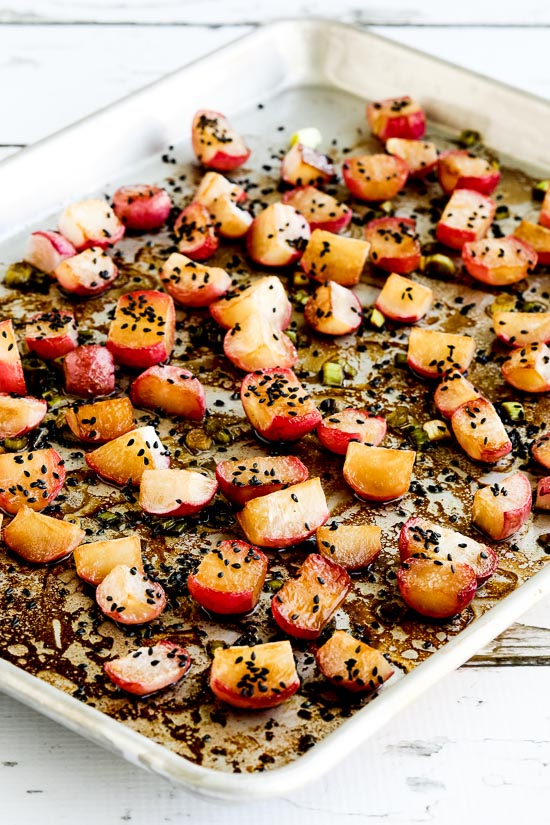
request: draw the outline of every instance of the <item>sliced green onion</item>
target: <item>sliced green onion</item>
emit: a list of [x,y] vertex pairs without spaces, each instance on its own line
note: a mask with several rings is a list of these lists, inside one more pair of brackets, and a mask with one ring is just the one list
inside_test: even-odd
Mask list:
[[302,272],[297,271],[294,275],[292,281],[293,287],[298,288],[302,288],[307,287],[311,284],[311,280],[309,276]]
[[436,442],[450,438],[450,433],[445,421],[434,419],[424,423],[422,427],[430,442]]
[[368,317],[368,320],[371,326],[377,329],[382,329],[385,325],[385,317],[375,306]]
[[18,289],[24,292],[36,292],[44,294],[49,291],[50,283],[49,276],[45,273],[24,262],[10,264],[5,274],[4,283],[7,288]]
[[389,201],[385,201],[379,205],[379,209],[384,213],[388,215],[392,215],[394,213],[395,209],[394,205],[392,201],[388,200]]
[[549,188],[550,184],[550,180],[542,180],[533,186],[532,191],[532,196],[535,201],[540,201],[544,200],[544,198]]
[[407,430],[407,435],[410,439],[414,445],[416,449],[422,449],[430,440],[427,433],[425,431],[422,426],[414,426]]
[[399,369],[406,369],[408,366],[408,362],[407,353],[400,352],[395,355],[394,360],[394,366]]
[[497,312],[514,311],[517,307],[517,297],[511,294],[502,293],[496,297],[494,301],[486,309],[487,314],[492,317]]
[[521,307],[522,311],[530,313],[544,312],[547,310],[547,306],[543,303],[538,301],[530,301],[525,303]]
[[312,149],[316,149],[322,141],[322,135],[318,128],[314,127],[304,127],[293,133],[290,139],[290,147],[292,147],[298,143]]
[[281,580],[275,579],[271,579],[266,582],[266,588],[270,591],[274,593],[278,592],[282,587],[284,582]]
[[79,339],[85,340],[89,340],[93,338],[95,334],[93,330],[83,329],[79,329],[78,331],[78,335]]
[[507,417],[511,421],[521,421],[525,419],[525,414],[523,405],[521,403],[512,401],[503,402],[501,406]]
[[297,334],[295,330],[285,330],[285,333],[290,340],[291,340],[293,344],[297,345]]
[[401,429],[410,423],[410,416],[409,409],[404,406],[400,406],[387,416],[387,424],[391,427],[397,429]]
[[27,437],[21,436],[22,437],[6,438],[4,441],[4,445],[7,450],[18,451],[24,450],[27,445],[28,441]]
[[329,361],[324,363],[322,369],[322,383],[327,386],[342,386],[344,379],[344,371],[339,363]]
[[464,129],[459,135],[457,139],[457,143],[461,146],[468,148],[480,143],[482,140],[482,135],[478,131],[470,129]]
[[102,523],[106,525],[111,525],[122,520],[122,514],[105,511],[104,512],[98,513],[96,517]]
[[496,208],[495,215],[495,219],[500,220],[505,219],[510,217],[510,211],[507,205],[501,204]]
[[216,650],[222,648],[226,648],[227,644],[221,640],[208,640],[206,647],[207,653],[211,656],[213,656]]
[[212,439],[205,430],[197,429],[191,429],[186,437],[186,445],[191,449],[202,451],[209,450],[212,446]]
[[310,297],[309,293],[304,290],[298,290],[293,296],[295,302],[303,306],[306,304]]
[[456,274],[456,266],[452,259],[445,255],[437,253],[432,255],[425,256],[421,257],[420,270],[428,276],[445,280],[450,279]]

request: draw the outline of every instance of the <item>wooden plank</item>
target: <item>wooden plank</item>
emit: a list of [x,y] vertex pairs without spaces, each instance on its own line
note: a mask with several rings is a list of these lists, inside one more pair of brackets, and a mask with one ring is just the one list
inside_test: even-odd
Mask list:
[[482,650],[466,663],[466,667],[493,666],[512,666],[523,665],[550,666],[550,629],[520,624],[514,624],[496,639],[491,642]]
[[512,0],[502,0],[498,3],[480,3],[475,0],[464,0],[460,3],[442,3],[438,0],[425,0],[421,3],[408,3],[403,0],[388,0],[374,4],[364,4],[357,0],[318,0],[313,4],[308,0],[281,0],[277,3],[268,3],[257,0],[180,0],[176,3],[170,0],[73,0],[69,3],[61,0],[6,0],[0,13],[0,22],[42,23],[46,22],[65,23],[77,22],[136,23],[171,25],[218,25],[257,24],[287,17],[311,16],[338,17],[341,21],[385,25],[463,25],[473,23],[477,25],[522,25],[535,27],[550,23],[550,9],[547,4],[533,0],[522,4]]

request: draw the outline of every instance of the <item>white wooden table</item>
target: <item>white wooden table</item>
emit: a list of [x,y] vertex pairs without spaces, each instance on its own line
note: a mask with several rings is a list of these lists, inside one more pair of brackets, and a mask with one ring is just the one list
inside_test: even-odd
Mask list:
[[[335,772],[287,798],[244,807],[219,806],[194,798],[104,752],[0,694],[0,825],[63,825],[130,822],[134,825],[187,822],[231,825],[244,822],[271,822],[280,816],[290,825],[303,822],[371,824],[489,822],[505,825],[535,818],[537,822],[550,823],[550,602],[545,601],[459,671],[451,675],[345,761]],[[550,6],[543,0],[502,0],[498,5],[465,0],[456,5],[429,0],[415,5],[392,0],[370,7],[359,0],[328,0],[263,3],[259,0],[46,0],[5,0],[0,9],[0,158],[272,18],[314,14],[375,26],[379,33],[550,98]]]

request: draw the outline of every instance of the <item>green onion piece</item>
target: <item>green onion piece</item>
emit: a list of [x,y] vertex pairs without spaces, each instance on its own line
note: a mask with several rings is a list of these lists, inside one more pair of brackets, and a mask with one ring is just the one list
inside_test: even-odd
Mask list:
[[186,437],[186,445],[191,449],[202,451],[209,450],[212,446],[212,439],[205,430],[197,429],[191,429]]
[[42,399],[48,402],[49,407],[53,407],[59,404],[64,402],[68,402],[68,399],[64,396],[60,395],[56,390],[52,388],[47,390],[42,393]]
[[207,653],[211,656],[213,656],[216,650],[222,648],[226,648],[227,644],[221,640],[208,640],[206,647]]
[[544,312],[547,310],[547,306],[543,303],[538,301],[530,301],[525,303],[521,307],[522,311],[530,313]]
[[309,295],[306,291],[302,290],[298,290],[293,296],[294,300],[299,304],[303,306],[306,304],[309,299]]
[[26,292],[35,292],[43,294],[49,292],[50,282],[49,276],[45,273],[24,262],[18,262],[10,265],[7,270],[4,279],[5,286],[12,289],[17,289]]
[[342,365],[345,377],[348,378],[352,378],[356,376],[357,374],[357,369],[345,361],[343,365]]
[[422,426],[415,426],[408,429],[407,434],[412,442],[416,449],[422,449],[430,440],[427,434]]
[[220,420],[215,417],[207,420],[205,424],[205,429],[209,436],[211,436],[216,443],[221,444],[230,444],[234,438],[231,433],[227,428],[220,424]]
[[411,418],[408,407],[400,406],[387,416],[387,423],[391,428],[401,429],[410,423]]
[[393,215],[395,210],[394,206],[392,202],[392,201],[387,200],[389,201],[385,201],[379,205],[379,209],[384,213],[389,215]]
[[461,146],[468,148],[480,143],[482,140],[482,136],[478,131],[469,129],[464,129],[459,135],[457,139],[457,143]]
[[78,331],[78,335],[79,339],[85,340],[89,340],[93,338],[95,334],[93,330],[83,329],[79,329]]
[[550,180],[542,180],[533,186],[532,191],[532,196],[535,201],[540,201],[544,200],[544,198],[549,188],[550,184]]
[[24,450],[27,445],[28,441],[27,437],[20,436],[22,437],[10,438],[6,438],[4,441],[4,445],[7,450],[19,451]]
[[377,329],[382,329],[385,325],[385,317],[375,306],[372,310],[368,319],[371,325],[372,326]]
[[108,512],[110,511],[105,511],[97,514],[97,519],[102,523],[107,525],[112,524],[121,520],[122,519],[122,515],[118,513]]
[[445,280],[451,279],[456,274],[456,266],[450,257],[439,253],[421,257],[420,270],[428,276]]
[[501,204],[496,209],[495,214],[495,218],[498,220],[505,219],[510,217],[510,211],[507,205]]
[[525,414],[523,405],[521,403],[512,401],[502,402],[502,409],[506,414],[508,420],[513,421],[521,421],[525,419]]
[[276,579],[272,579],[267,581],[266,582],[266,588],[270,591],[274,593],[278,592],[282,588],[284,581]]
[[298,271],[294,274],[292,282],[293,286],[298,289],[302,288],[307,287],[311,284],[311,280],[307,274]]
[[344,379],[344,373],[340,363],[330,362],[324,362],[322,369],[322,383],[327,386],[342,386]]
[[441,420],[436,419],[425,422],[422,427],[430,442],[436,442],[450,438],[450,432],[445,422]]
[[408,366],[408,359],[406,353],[399,352],[395,355],[394,360],[394,366],[399,369],[406,369]]
[[291,340],[293,344],[297,345],[297,334],[295,330],[285,330],[285,333],[290,340]]

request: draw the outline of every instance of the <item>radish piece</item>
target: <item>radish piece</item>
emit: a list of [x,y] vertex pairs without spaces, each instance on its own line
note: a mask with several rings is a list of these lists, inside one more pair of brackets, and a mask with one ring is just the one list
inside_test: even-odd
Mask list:
[[107,675],[115,685],[130,694],[141,697],[155,693],[180,681],[190,667],[191,659],[187,650],[183,647],[168,640],[163,640],[152,646],[141,647],[123,657],[117,658],[105,663],[103,667]]
[[338,524],[334,522],[329,525],[321,526],[316,532],[317,547],[320,554],[328,558],[350,571],[363,569],[375,561],[381,551],[381,528],[371,524],[351,525]]
[[377,298],[375,306],[388,319],[403,323],[415,323],[427,314],[433,304],[433,291],[429,288],[415,282],[398,274],[394,273],[389,276]]
[[318,287],[308,300],[304,308],[304,316],[307,323],[317,332],[324,335],[339,336],[350,334],[361,325],[362,310],[360,301],[350,290],[334,281],[327,281]]
[[16,514],[23,506],[35,511],[41,511],[57,497],[63,486],[66,476],[63,459],[55,449],[48,448],[24,452],[0,454],[0,509],[9,514]]
[[477,580],[473,569],[467,564],[435,559],[411,558],[397,570],[397,582],[401,595],[407,606],[421,615],[433,618],[450,618],[462,612],[472,601],[476,592]]
[[365,227],[365,240],[370,243],[370,259],[373,264],[392,273],[397,273],[403,275],[410,273],[419,267],[421,258],[421,249],[416,230],[416,223],[413,219],[390,217],[384,217],[372,221]]
[[155,410],[159,409],[170,415],[198,421],[202,420],[206,411],[206,400],[205,389],[199,380],[189,371],[174,365],[161,364],[151,367],[137,377],[132,383],[130,389],[130,395],[133,403],[137,406]]
[[54,275],[60,288],[72,295],[86,297],[99,295],[108,289],[118,276],[118,269],[109,255],[99,247],[91,247],[70,258],[65,259],[54,271]]
[[228,171],[238,168],[248,160],[250,152],[243,139],[231,126],[227,118],[218,112],[210,110],[201,109],[194,114],[191,130],[193,149],[200,163],[209,168],[221,171]]
[[408,175],[408,168],[406,162],[400,158],[395,156],[382,154],[374,154],[349,158],[344,163],[342,169],[345,184],[352,195],[360,200],[371,202],[391,200],[402,190],[406,183]]
[[407,357],[407,362],[410,368],[419,375],[426,378],[440,378],[446,373],[451,371],[466,372],[475,354],[475,341],[471,336],[440,332],[424,329],[413,328],[410,333]]
[[467,401],[454,412],[451,419],[451,423],[454,434],[459,444],[469,457],[477,461],[489,463],[494,463],[511,452],[512,444],[501,420],[491,402],[483,398],[476,399]]
[[217,481],[196,471],[181,469],[146,469],[141,476],[139,501],[141,508],[146,512],[154,515],[175,517],[196,514],[211,502],[217,490]]
[[312,278],[321,282],[333,281],[343,286],[352,286],[358,283],[368,258],[370,247],[368,242],[353,238],[341,237],[323,230],[315,229],[308,242],[300,263],[302,269]]
[[300,688],[300,681],[297,673],[291,646],[289,640],[247,646],[219,647],[215,650],[210,677],[210,689],[219,699],[237,708],[249,710],[260,710],[277,706],[289,699]]
[[29,507],[23,505],[4,531],[4,540],[7,546],[21,557],[34,564],[46,564],[63,559],[70,555],[84,537],[85,533],[77,524],[51,517],[35,511]]
[[141,539],[134,535],[115,539],[97,541],[79,545],[74,552],[74,559],[77,573],[80,578],[95,586],[99,585],[110,572],[117,566],[122,564],[143,574],[143,563],[141,553]]
[[39,426],[47,413],[47,402],[30,396],[20,397],[10,394],[0,393],[0,439],[13,438],[24,435]]
[[248,252],[253,261],[261,266],[274,267],[289,266],[300,258],[310,236],[309,226],[304,217],[291,206],[279,202],[266,207],[253,221],[247,235],[247,246]]
[[394,672],[391,666],[382,654],[374,648],[356,639],[344,631],[338,629],[315,653],[316,660],[321,673],[336,686],[355,693],[377,690]]
[[62,356],[75,349],[78,345],[78,335],[73,312],[56,308],[33,315],[25,328],[25,341],[30,351],[34,352],[40,357],[46,360],[54,359]]
[[493,329],[499,339],[510,346],[521,347],[534,343],[550,343],[550,312],[528,312],[502,311],[493,313]]
[[210,267],[190,259],[178,253],[172,253],[163,266],[161,272],[161,281],[165,289],[177,304],[192,307],[205,307],[217,300],[231,287],[231,278],[224,269],[217,267]]
[[350,441],[377,446],[381,443],[385,436],[387,427],[385,419],[380,416],[372,416],[363,410],[348,407],[337,413],[330,414],[321,421],[316,429],[319,440],[324,447],[334,453],[345,456]]
[[536,224],[523,219],[513,232],[513,237],[522,241],[534,250],[537,254],[538,264],[545,266],[550,265],[550,227],[543,225]]
[[230,329],[239,324],[245,323],[251,316],[263,315],[273,327],[285,330],[291,321],[292,307],[285,289],[280,279],[276,276],[265,276],[259,278],[246,288],[242,287],[227,293],[218,300],[210,305],[210,313],[216,322],[226,329]]
[[501,370],[505,381],[515,388],[527,393],[542,393],[550,391],[550,347],[543,343],[526,344],[522,349],[515,349],[503,364]]
[[173,349],[175,334],[175,310],[172,296],[153,290],[144,290],[124,294],[118,300],[113,318],[110,324],[107,345],[117,363],[132,367],[146,368],[169,359]]
[[545,434],[534,442],[531,448],[531,452],[534,459],[540,464],[547,469],[550,469],[550,434]]
[[197,189],[194,194],[193,201],[203,205],[208,208],[214,199],[226,194],[235,202],[242,202],[247,198],[244,189],[230,181],[219,173],[210,171],[205,174],[201,180]]
[[230,239],[237,239],[245,236],[253,221],[253,216],[246,210],[242,208],[233,200],[229,194],[223,193],[209,202],[208,209],[210,217],[214,224],[215,229],[222,237]]
[[500,171],[483,158],[476,157],[463,150],[444,152],[439,158],[438,165],[438,175],[440,184],[445,194],[450,194],[456,189],[465,189],[477,191],[486,195],[490,195],[499,183],[500,177]]
[[94,198],[72,204],[64,210],[59,219],[59,230],[64,237],[73,244],[77,251],[81,251],[91,247],[98,247],[102,249],[115,245],[124,236],[125,228],[113,210],[105,200],[98,198]]
[[390,154],[401,158],[406,162],[410,177],[424,177],[436,168],[438,160],[438,150],[434,143],[403,138],[389,138],[386,143],[386,151]]
[[112,569],[98,586],[96,592],[96,602],[106,617],[110,618],[120,624],[129,625],[143,624],[157,618],[163,611],[166,605],[166,595],[161,585],[136,569],[120,564]]
[[196,572],[188,576],[188,588],[190,593],[201,606],[214,613],[230,615],[249,612],[255,608],[258,602],[267,573],[268,561],[265,555],[257,548],[253,547],[244,541],[223,541],[203,557]]
[[340,203],[333,197],[312,186],[301,186],[283,194],[284,203],[292,206],[305,217],[308,222],[311,231],[319,229],[334,233],[339,233],[349,225],[353,214],[351,209],[345,204]]
[[308,476],[308,470],[296,456],[259,456],[247,459],[233,458],[219,462],[216,466],[216,475],[220,492],[235,505],[242,506],[250,500],[307,480]]
[[253,427],[260,436],[269,441],[295,441],[316,428],[321,420],[321,415],[306,388],[290,369],[271,369],[251,373],[244,377],[241,386],[241,400],[245,414]]
[[168,451],[163,446],[153,426],[143,426],[129,432],[99,447],[85,456],[86,462],[90,468],[103,478],[118,485],[132,484],[134,486],[139,486],[144,471],[148,469],[161,469],[168,468],[170,463]]
[[416,452],[409,450],[402,450],[372,446],[355,442],[350,442],[347,451],[343,471],[344,479],[358,496],[367,500],[381,502],[394,500],[400,498],[408,492],[410,485],[416,456]]
[[550,510],[550,477],[544,477],[546,478],[539,479],[537,483],[535,507],[540,510]]
[[459,371],[452,370],[444,375],[434,394],[434,402],[440,414],[445,418],[451,418],[454,412],[463,404],[469,401],[483,398],[477,390]]
[[504,540],[519,530],[527,520],[531,511],[532,501],[531,486],[527,477],[519,471],[503,479],[500,484],[496,483],[482,488],[475,492],[472,515],[472,522],[480,530],[495,541]]
[[223,346],[225,355],[236,367],[246,372],[277,367],[284,368],[292,368],[298,360],[298,354],[291,339],[283,332],[274,326],[261,315],[251,316],[245,321],[237,325],[226,333]]
[[13,323],[10,319],[0,323],[0,392],[5,393],[15,393],[19,395],[27,395],[26,384],[21,359],[17,344]]
[[47,274],[52,274],[62,261],[75,255],[77,251],[73,244],[64,237],[59,232],[51,231],[36,231],[31,234],[28,239],[23,259],[43,272]]
[[73,434],[80,440],[91,443],[102,443],[113,439],[128,432],[134,428],[134,412],[130,399],[126,397],[109,399],[79,406],[75,404],[72,408],[65,411],[66,422]]
[[115,390],[115,370],[113,356],[107,348],[99,345],[84,345],[78,347],[67,354],[63,362],[63,367],[66,392],[75,395],[83,397],[92,397],[108,395]]
[[141,184],[120,187],[113,196],[113,208],[116,215],[126,228],[138,232],[147,232],[156,230],[163,226],[170,214],[172,206],[170,197],[165,190],[156,186]]
[[470,275],[479,282],[492,286],[506,286],[520,281],[533,271],[537,263],[537,254],[533,248],[513,236],[502,238],[487,238],[472,242],[465,243],[462,249],[462,259],[465,267]]
[[174,232],[178,239],[178,249],[181,254],[194,261],[204,261],[211,257],[218,249],[220,241],[216,234],[214,226],[208,210],[205,206],[197,202],[192,202],[180,212],[174,224]]
[[327,156],[319,153],[312,148],[296,142],[286,153],[281,164],[281,179],[287,183],[298,186],[328,183],[334,175],[334,166]]
[[374,135],[383,141],[389,138],[402,138],[412,140],[417,140],[423,137],[426,126],[426,119],[424,111],[418,103],[408,96],[389,98],[368,104],[366,114],[369,125]]
[[440,220],[437,225],[436,234],[438,240],[450,248],[461,250],[465,243],[479,240],[485,236],[492,222],[496,208],[494,201],[478,192],[467,189],[460,189],[454,191],[444,210]]

